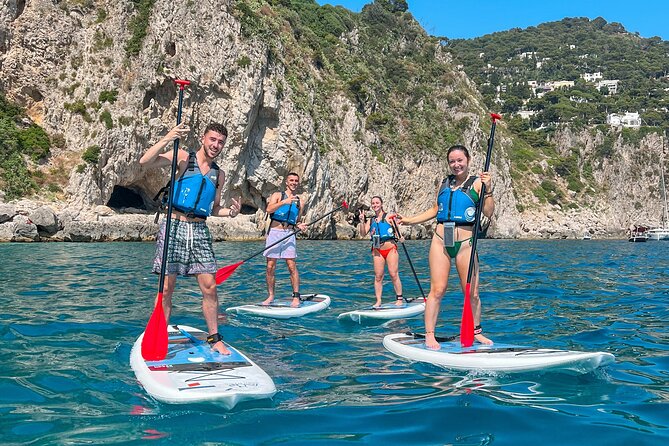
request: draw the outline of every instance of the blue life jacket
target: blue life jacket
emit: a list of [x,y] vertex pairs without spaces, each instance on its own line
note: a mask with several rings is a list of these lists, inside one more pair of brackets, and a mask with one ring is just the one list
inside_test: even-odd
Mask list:
[[217,186],[219,170],[221,169],[213,162],[207,175],[202,174],[198,165],[195,152],[189,152],[188,164],[187,168],[174,185],[172,197],[173,199],[173,208],[182,213],[194,217],[205,218],[210,215],[213,209]]
[[[300,209],[300,200],[293,202],[292,200],[290,204],[284,204],[280,206],[277,210],[270,215],[271,220],[292,225],[296,225]],[[287,199],[287,194],[282,190],[281,196],[281,200]]]
[[472,188],[472,186],[477,177],[471,176],[458,188],[452,191],[451,186],[455,181],[455,176],[449,174],[449,177],[443,180],[437,199],[438,206],[437,219],[437,223],[450,222],[455,222],[456,226],[461,225],[473,225],[475,218],[477,204],[479,201],[478,193]]
[[376,217],[372,218],[370,225],[370,236],[379,235],[381,243],[391,240],[395,240],[395,236],[394,231],[391,225],[385,220],[387,213],[384,213],[380,222],[376,221]]

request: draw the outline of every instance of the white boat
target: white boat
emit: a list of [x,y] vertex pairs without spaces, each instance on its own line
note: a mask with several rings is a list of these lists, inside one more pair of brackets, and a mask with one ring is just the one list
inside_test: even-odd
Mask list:
[[669,227],[665,227],[663,228],[657,228],[651,229],[648,231],[648,239],[657,241],[664,240],[669,241]]
[[634,225],[630,229],[629,235],[628,237],[628,241],[633,242],[646,242],[649,238],[648,231],[648,227]]
[[591,240],[592,238],[592,237],[589,231],[585,231],[585,232],[582,238],[584,240]]

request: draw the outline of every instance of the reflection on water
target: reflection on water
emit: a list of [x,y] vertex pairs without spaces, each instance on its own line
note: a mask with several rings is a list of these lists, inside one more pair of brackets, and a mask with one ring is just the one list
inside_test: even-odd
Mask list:
[[[251,357],[273,377],[279,391],[273,401],[244,404],[227,413],[208,405],[170,406],[156,403],[138,386],[128,364],[130,347],[147,322],[157,288],[157,277],[149,273],[153,243],[66,244],[0,244],[0,254],[5,261],[0,268],[0,330],[3,370],[0,376],[0,439],[3,444],[38,442],[50,444],[119,442],[153,440],[199,444],[207,442],[313,444],[498,444],[527,444],[529,438],[541,438],[541,444],[571,444],[568,432],[581,432],[582,437],[603,444],[624,444],[628,438],[640,444],[660,444],[667,439],[669,424],[663,410],[669,400],[668,255],[657,245],[607,241],[507,241],[481,240],[483,322],[487,335],[499,342],[567,349],[609,351],[618,357],[614,365],[583,376],[554,373],[501,374],[456,372],[398,358],[383,349],[381,340],[388,333],[422,329],[422,319],[397,320],[380,325],[341,324],[336,318],[338,313],[373,304],[373,275],[367,243],[356,242],[299,241],[299,264],[303,293],[320,292],[332,296],[332,307],[318,314],[284,321],[221,314],[222,332],[228,341]],[[219,289],[222,308],[261,301],[266,295],[263,258],[256,258],[240,267]],[[179,279],[173,322],[203,327],[200,293],[194,280]],[[444,335],[457,334],[462,296],[453,282],[443,302],[439,331]],[[261,248],[260,242],[217,243],[220,266],[233,264]],[[427,241],[406,243],[424,289],[428,290]],[[405,295],[420,295],[406,262],[400,263]],[[287,296],[291,291],[285,265],[278,264],[277,291]],[[392,299],[391,284],[386,282],[385,302]],[[550,435],[537,426],[550,426]]]

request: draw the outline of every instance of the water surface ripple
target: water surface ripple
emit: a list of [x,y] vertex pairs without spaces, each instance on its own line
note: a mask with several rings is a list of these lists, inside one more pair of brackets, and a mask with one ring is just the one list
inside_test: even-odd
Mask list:
[[[237,315],[223,316],[222,333],[229,342],[250,356],[273,377],[279,391],[273,401],[242,404],[229,413],[214,405],[169,406],[152,400],[137,383],[128,363],[131,346],[146,324],[157,288],[155,276],[150,274],[153,243],[61,244],[0,244],[0,349],[3,365],[0,374],[0,444],[137,444],[151,442],[185,444],[296,444],[510,445],[529,444],[650,445],[669,444],[669,242],[634,244],[622,241],[480,241],[485,332],[495,341],[554,348],[609,351],[617,356],[615,365],[581,376],[556,373],[497,374],[456,372],[395,357],[381,346],[384,334],[423,328],[421,319],[400,320],[381,325],[341,324],[336,314],[373,303],[371,260],[366,242],[299,241],[302,293],[319,292],[332,296],[331,309],[296,320],[281,321]],[[264,262],[258,257],[242,265],[219,289],[222,308],[264,299]],[[180,279],[172,322],[203,327],[199,292],[194,279]],[[452,282],[442,308],[439,332],[445,335],[457,333],[463,296]],[[259,250],[260,242],[223,242],[216,245],[220,266],[234,263]],[[429,289],[425,241],[406,243],[425,290]],[[406,295],[420,295],[407,263],[402,256],[401,273]],[[277,281],[280,294],[290,293],[287,270],[280,264]],[[386,282],[386,301],[391,301],[392,287]]]

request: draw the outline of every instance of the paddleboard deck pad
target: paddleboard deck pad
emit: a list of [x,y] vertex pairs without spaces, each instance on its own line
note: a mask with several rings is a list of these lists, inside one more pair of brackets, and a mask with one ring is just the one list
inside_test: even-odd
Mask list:
[[161,402],[176,404],[203,402],[215,402],[222,405],[227,409],[231,409],[237,404],[244,401],[271,398],[276,392],[275,384],[268,374],[241,352],[226,343],[226,347],[231,351],[232,355],[223,355],[212,350],[206,341],[207,333],[192,327],[170,325],[168,329],[168,353],[163,361],[145,361],[141,355],[141,344],[144,334],[140,335],[131,350],[130,363],[140,383],[150,396]]
[[245,314],[280,319],[285,319],[302,316],[324,310],[329,307],[331,300],[329,296],[322,294],[306,294],[301,296],[302,301],[299,306],[291,308],[292,298],[286,299],[275,299],[270,305],[264,305],[261,303],[238,306],[227,308],[226,312],[230,313]]
[[613,363],[615,359],[614,355],[604,352],[589,352],[548,349],[506,344],[485,345],[476,343],[470,347],[462,347],[457,338],[437,338],[441,346],[441,350],[431,350],[425,346],[424,335],[415,333],[385,335],[383,342],[384,347],[391,352],[401,357],[416,361],[425,362],[451,369],[468,371],[473,370],[492,371],[509,373],[516,372],[541,371],[566,371],[576,373],[588,373],[600,367]]
[[425,312],[425,303],[422,301],[414,301],[401,305],[397,305],[393,303],[384,304],[379,307],[368,307],[339,314],[338,319],[341,321],[351,320],[357,323],[362,323],[367,320],[388,320],[415,317]]

